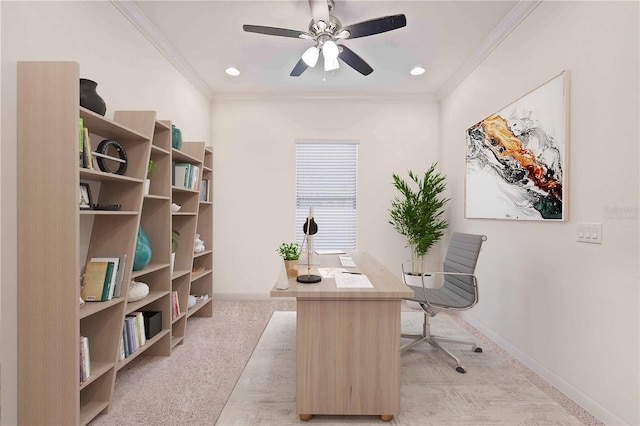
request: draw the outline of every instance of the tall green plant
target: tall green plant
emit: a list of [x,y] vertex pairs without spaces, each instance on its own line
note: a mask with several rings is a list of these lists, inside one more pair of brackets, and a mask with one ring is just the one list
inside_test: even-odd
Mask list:
[[445,190],[446,186],[445,177],[435,170],[437,163],[433,163],[422,178],[410,171],[408,172],[410,183],[404,180],[394,173],[393,175],[394,185],[401,195],[394,198],[390,212],[391,219],[389,222],[396,231],[407,238],[407,246],[411,247],[412,253],[412,260],[417,260],[423,257],[432,245],[436,243],[443,235],[448,223],[443,217],[445,211],[444,206],[450,200],[441,195]]

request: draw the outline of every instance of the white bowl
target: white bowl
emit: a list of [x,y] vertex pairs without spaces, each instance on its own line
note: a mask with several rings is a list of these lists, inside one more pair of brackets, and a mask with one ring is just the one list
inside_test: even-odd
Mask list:
[[181,206],[175,203],[172,203],[171,207],[171,211],[174,212],[178,212],[181,208]]

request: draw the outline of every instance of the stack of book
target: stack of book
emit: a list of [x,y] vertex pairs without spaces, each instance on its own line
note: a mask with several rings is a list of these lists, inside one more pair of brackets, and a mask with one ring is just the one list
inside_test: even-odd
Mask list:
[[199,167],[195,165],[187,163],[174,163],[173,178],[173,186],[179,187],[191,190],[198,190],[199,178]]
[[81,291],[82,300],[94,302],[106,301],[110,300],[114,297],[120,297],[126,256],[124,253],[119,255],[94,257],[86,264]]
[[126,315],[123,328],[122,337],[120,345],[120,360],[124,359],[132,354],[146,343],[146,336],[144,320],[142,312],[133,312],[132,314]]
[[80,335],[80,384],[83,384],[90,377],[91,373],[90,359],[88,337]]

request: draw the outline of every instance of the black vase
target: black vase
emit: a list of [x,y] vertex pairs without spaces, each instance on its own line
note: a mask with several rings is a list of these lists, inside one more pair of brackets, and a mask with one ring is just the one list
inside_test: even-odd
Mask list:
[[103,99],[98,95],[96,91],[97,83],[91,80],[80,78],[80,106],[81,106],[103,116],[105,115],[106,111],[106,105]]

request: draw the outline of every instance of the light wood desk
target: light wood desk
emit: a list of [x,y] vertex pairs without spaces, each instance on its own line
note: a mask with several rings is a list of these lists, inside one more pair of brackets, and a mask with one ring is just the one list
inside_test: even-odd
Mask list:
[[[344,415],[380,415],[382,420],[389,421],[400,411],[400,302],[403,297],[413,297],[413,291],[371,256],[361,252],[351,252],[357,267],[344,269],[364,273],[375,288],[337,288],[334,278],[324,278],[318,284],[299,284],[294,277],[289,280],[289,289],[279,290],[274,286],[270,293],[271,297],[297,297],[296,384],[297,412],[302,420],[309,420],[315,414]],[[311,273],[319,275],[317,267],[341,267],[337,254],[318,256],[320,263]],[[306,274],[306,266],[300,265],[300,274]]]

